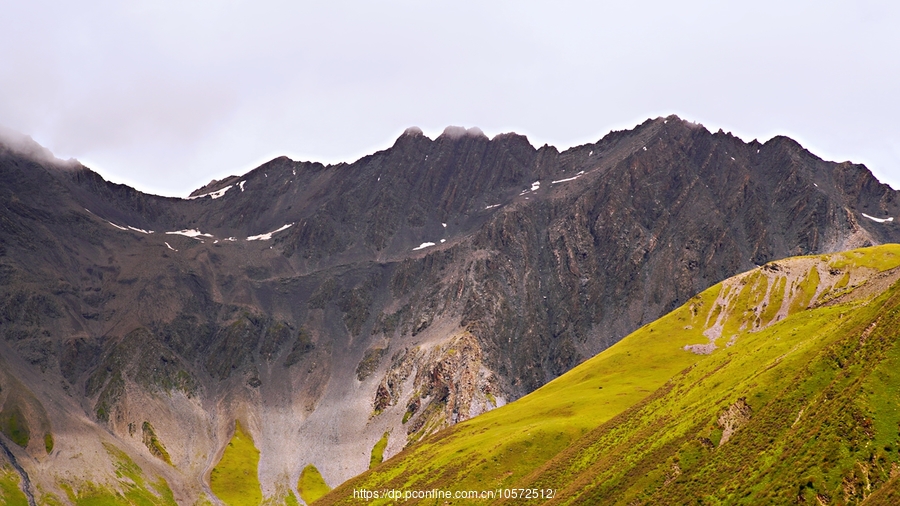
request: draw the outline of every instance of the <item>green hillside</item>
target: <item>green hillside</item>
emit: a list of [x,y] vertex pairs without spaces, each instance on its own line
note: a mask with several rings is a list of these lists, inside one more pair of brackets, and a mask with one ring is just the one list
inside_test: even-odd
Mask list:
[[[540,504],[861,504],[892,504],[897,497],[900,468],[900,294],[900,245],[886,245],[846,253],[774,262],[710,288],[661,319],[638,330],[613,347],[524,398],[435,435],[332,491],[315,504],[359,504],[361,494],[396,489],[400,494],[424,491],[488,491],[496,495],[529,494],[545,497],[523,502]],[[504,500],[452,499],[421,499],[424,504],[487,504]],[[395,501],[382,498],[368,504],[387,504]]]

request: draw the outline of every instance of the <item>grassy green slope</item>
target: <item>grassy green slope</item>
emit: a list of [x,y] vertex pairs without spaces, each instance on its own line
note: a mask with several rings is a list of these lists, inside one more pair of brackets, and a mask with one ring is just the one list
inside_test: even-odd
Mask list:
[[331,489],[324,480],[317,468],[312,464],[308,464],[302,471],[298,481],[298,491],[302,499],[307,503],[311,503],[324,495],[331,490]]
[[[103,484],[76,481],[72,482],[64,481],[59,484],[66,493],[69,503],[79,506],[133,505],[146,506],[174,506],[176,502],[167,482],[164,478],[158,477],[153,481],[149,481],[143,470],[123,451],[110,443],[104,443],[103,445],[116,467],[117,485]],[[38,504],[62,504],[58,499],[51,495],[44,495],[38,499]]]
[[212,471],[210,478],[210,486],[213,492],[223,503],[236,506],[252,506],[259,505],[263,499],[258,476],[259,451],[255,446],[251,436],[242,427],[239,421],[236,421],[234,435],[224,450],[222,458]]
[[[442,432],[335,489],[316,504],[352,503],[353,489],[450,490],[489,490],[518,487],[554,490],[554,503],[639,504],[732,503],[859,502],[898,472],[898,439],[900,375],[900,288],[890,286],[900,262],[900,246],[889,245],[830,256],[798,258],[771,264],[713,287],[661,319],[636,331],[618,344],[523,399]],[[892,496],[884,486],[872,499]]]
[[0,504],[12,506],[28,506],[28,501],[26,496],[20,487],[21,481],[19,476],[11,466],[5,465],[0,465]]

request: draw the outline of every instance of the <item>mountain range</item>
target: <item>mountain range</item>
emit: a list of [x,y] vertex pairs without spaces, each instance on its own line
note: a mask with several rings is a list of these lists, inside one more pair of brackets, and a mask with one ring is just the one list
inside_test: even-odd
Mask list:
[[277,158],[246,174],[212,182],[183,199],[154,196],[107,181],[79,163],[54,160],[38,147],[7,143],[0,150],[0,424],[10,490],[19,487],[37,502],[119,501],[190,504],[249,497],[232,473],[249,467],[257,473],[249,503],[306,501],[302,491],[337,486],[407,448],[412,452],[436,432],[522,398],[729,277],[783,258],[897,242],[898,192],[878,182],[863,165],[823,161],[787,137],[748,142],[669,115],[561,152],[551,146],[533,147],[523,135],[502,134],[489,139],[480,130],[451,127],[433,140],[411,127],[389,148],[348,164],[328,165]]

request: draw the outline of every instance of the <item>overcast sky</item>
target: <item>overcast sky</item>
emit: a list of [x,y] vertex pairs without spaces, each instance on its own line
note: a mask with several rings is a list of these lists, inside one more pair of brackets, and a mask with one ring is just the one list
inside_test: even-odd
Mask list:
[[449,125],[478,126],[490,136],[510,130],[526,134],[536,147],[546,143],[562,148],[597,140],[612,129],[630,128],[648,118],[672,114],[731,132],[747,141],[785,133],[824,159],[865,163],[882,181],[900,187],[900,2],[832,1],[787,2],[655,1],[579,2],[477,1],[244,1],[213,0],[95,1],[0,0],[0,125],[28,134],[62,158],[74,157],[111,180],[157,194],[183,196],[212,179],[245,172],[276,156],[333,163],[352,160],[388,146],[409,126],[419,126],[432,138]]

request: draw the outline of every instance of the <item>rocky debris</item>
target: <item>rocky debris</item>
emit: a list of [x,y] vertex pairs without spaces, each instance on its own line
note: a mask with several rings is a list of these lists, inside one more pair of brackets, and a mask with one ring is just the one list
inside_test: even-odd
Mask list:
[[165,447],[158,438],[150,422],[144,421],[142,424],[142,442],[153,456],[171,465],[171,459]]
[[[465,332],[429,350],[407,349],[396,353],[392,360],[392,364],[379,385],[373,402],[375,415],[379,414],[389,407],[399,403],[406,407],[403,419],[407,433],[415,441],[444,427],[467,419],[497,406],[496,386],[491,373],[482,365],[483,355],[476,338],[472,334]],[[414,374],[410,392],[403,392],[403,384]]]
[[738,429],[749,421],[752,415],[752,408],[746,402],[746,398],[740,398],[721,413],[717,420],[718,427],[722,429],[722,434],[719,445],[725,444]]
[[[407,348],[395,353],[391,360],[391,365],[377,388],[373,404],[375,413],[382,413],[386,407],[396,405],[401,397],[403,384],[421,361],[422,357],[418,346],[411,349]],[[416,408],[411,413],[415,413]]]
[[378,366],[382,357],[388,349],[384,347],[374,347],[368,349],[356,369],[357,378],[359,381],[363,381],[373,373],[374,373]]

